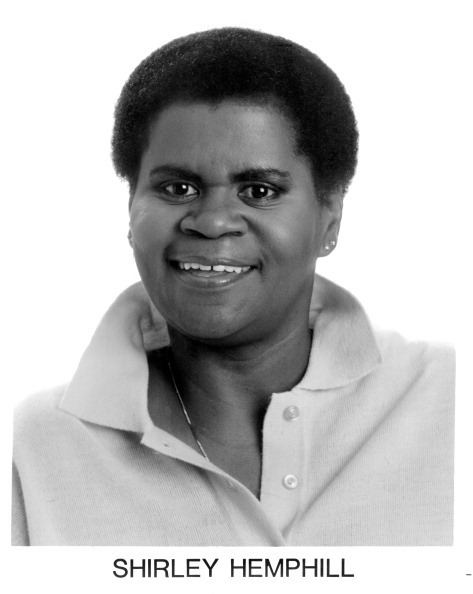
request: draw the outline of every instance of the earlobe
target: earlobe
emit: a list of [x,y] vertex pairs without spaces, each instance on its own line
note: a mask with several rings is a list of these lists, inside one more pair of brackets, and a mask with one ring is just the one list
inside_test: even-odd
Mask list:
[[319,253],[319,257],[322,257],[327,256],[333,251],[337,244],[337,242],[334,238],[330,240],[326,241],[323,245],[321,249],[321,253]]
[[327,219],[326,222],[326,227],[322,244],[320,256],[327,256],[333,251],[336,246],[341,222],[343,207],[343,192],[336,191],[330,195],[325,205]]
[[327,243],[324,246],[324,253],[327,255],[335,248],[337,241],[332,239]]
[[132,249],[134,248],[134,243],[132,233],[130,228],[128,231],[128,236],[127,234],[129,244]]

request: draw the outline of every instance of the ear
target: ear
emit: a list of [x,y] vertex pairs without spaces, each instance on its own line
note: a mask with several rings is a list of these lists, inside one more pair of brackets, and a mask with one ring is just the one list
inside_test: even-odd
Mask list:
[[130,212],[135,194],[137,185],[137,180],[134,178],[129,178],[128,181],[129,198],[128,203],[128,211]]
[[337,245],[343,209],[343,203],[344,193],[341,189],[333,192],[326,197],[322,206],[322,210],[325,224],[318,256],[323,257],[329,255]]

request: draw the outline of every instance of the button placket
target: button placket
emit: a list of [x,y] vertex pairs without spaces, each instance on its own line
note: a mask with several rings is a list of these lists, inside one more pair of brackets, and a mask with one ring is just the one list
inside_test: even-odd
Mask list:
[[[285,421],[289,423],[293,423],[299,419],[300,415],[300,408],[292,403],[284,408],[282,415]],[[288,473],[282,477],[282,484],[286,490],[293,490],[297,488],[299,484],[299,480],[295,474],[291,473]]]
[[266,512],[278,529],[284,531],[291,522],[298,512],[300,501],[303,469],[304,465],[303,436],[303,396],[296,392],[274,394],[266,414],[263,429],[263,470],[261,496],[261,501]]

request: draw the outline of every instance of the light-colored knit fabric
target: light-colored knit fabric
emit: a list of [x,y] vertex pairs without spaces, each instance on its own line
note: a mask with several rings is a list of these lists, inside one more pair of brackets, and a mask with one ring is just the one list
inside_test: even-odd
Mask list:
[[[374,333],[360,305],[349,293],[320,277],[316,277],[310,320],[315,332],[309,364],[303,380],[289,392],[273,394],[264,419],[261,492],[259,501],[246,488],[175,437],[152,425],[147,406],[148,373],[146,351],[168,344],[166,328],[156,311],[152,308],[140,283],[121,294],[102,320],[70,384],[27,399],[18,408],[15,421],[13,515],[12,544],[57,545],[444,545],[452,543],[453,509],[453,401],[454,362],[451,348],[420,343],[410,343],[394,333]],[[300,415],[291,420],[286,408],[296,406]]]

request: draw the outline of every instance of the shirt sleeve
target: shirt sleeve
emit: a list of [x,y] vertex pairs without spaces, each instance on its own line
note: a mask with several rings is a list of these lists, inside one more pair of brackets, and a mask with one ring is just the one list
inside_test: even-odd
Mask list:
[[15,464],[13,464],[12,475],[12,517],[11,540],[12,546],[29,546],[29,538],[24,501],[20,477]]

